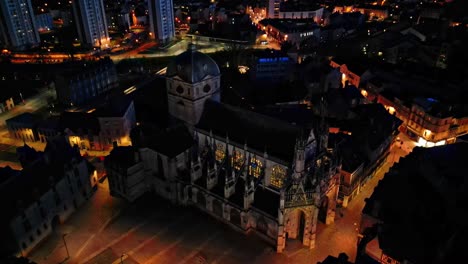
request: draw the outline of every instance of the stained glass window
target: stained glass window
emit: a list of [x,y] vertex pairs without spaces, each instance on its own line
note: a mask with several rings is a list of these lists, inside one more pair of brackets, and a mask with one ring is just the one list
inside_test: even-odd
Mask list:
[[217,144],[217,146],[215,147],[217,147],[215,155],[216,159],[216,161],[221,162],[222,162],[225,156],[225,150],[224,152],[225,147],[221,144]]
[[257,178],[261,175],[262,169],[262,165],[261,161],[255,158],[251,158],[249,170],[249,174]]
[[272,173],[270,181],[270,184],[276,187],[280,188],[283,186],[286,175],[286,170],[282,167],[278,165],[275,165],[272,169]]
[[237,151],[234,151],[232,156],[233,166],[235,170],[240,170],[244,162],[244,158],[241,152]]

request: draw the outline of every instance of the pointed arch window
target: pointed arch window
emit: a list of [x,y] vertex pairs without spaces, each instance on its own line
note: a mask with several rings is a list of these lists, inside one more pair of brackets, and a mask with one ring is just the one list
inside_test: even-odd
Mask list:
[[235,170],[239,171],[241,168],[244,162],[244,158],[241,152],[236,150],[233,152],[232,159],[232,163]]
[[221,144],[217,144],[216,147],[215,157],[217,162],[222,162],[225,157],[225,155],[224,146]]
[[257,178],[260,177],[260,176],[262,172],[262,166],[263,166],[262,162],[258,159],[254,157],[252,157],[250,161],[249,172],[249,174]]
[[283,186],[286,176],[286,170],[282,167],[278,165],[276,165],[272,168],[272,172],[270,182],[271,185],[277,187],[277,188],[281,188]]

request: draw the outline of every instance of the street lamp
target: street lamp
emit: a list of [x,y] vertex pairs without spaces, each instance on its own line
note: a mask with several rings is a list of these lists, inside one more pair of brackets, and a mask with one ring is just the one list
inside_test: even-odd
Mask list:
[[123,257],[125,256],[127,259],[128,255],[124,253],[125,254],[122,254],[120,258],[121,264],[123,264]]
[[67,254],[67,258],[65,259],[69,259],[70,257],[68,248],[66,243],[65,236],[68,234],[63,234],[62,237],[65,247]]

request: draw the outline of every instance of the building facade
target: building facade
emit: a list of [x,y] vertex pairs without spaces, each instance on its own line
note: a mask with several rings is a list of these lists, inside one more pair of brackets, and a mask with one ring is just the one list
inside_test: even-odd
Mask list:
[[46,12],[42,13],[35,15],[36,25],[37,23],[37,28],[38,32],[47,32],[53,29],[54,25],[53,24],[53,20],[52,16],[50,12]]
[[175,35],[174,15],[173,0],[148,0],[149,17],[150,33],[151,38],[156,39],[163,45],[167,44],[173,39]]
[[[22,171],[14,171],[8,167],[0,169],[1,176],[8,176],[0,185],[2,199],[6,202],[4,207],[2,223],[7,222],[1,228],[6,228],[3,239],[10,241],[8,248],[18,254],[26,255],[36,246],[54,231],[58,224],[62,223],[81,205],[92,195],[92,186],[97,183],[96,173],[91,170],[86,160],[82,158],[77,150],[67,145],[65,138],[59,137],[50,141],[43,152],[37,152],[27,146],[22,148],[28,148],[37,154],[35,158],[28,163],[24,163]],[[15,241],[16,245],[12,245],[11,241]]]
[[[106,169],[110,172],[109,177],[111,194],[131,199],[151,190],[174,203],[197,207],[236,230],[246,233],[253,232],[273,244],[279,253],[285,249],[287,239],[299,239],[302,244],[311,249],[315,247],[316,226],[319,220],[330,225],[334,220],[339,184],[339,163],[334,153],[327,148],[327,129],[323,123],[314,129],[300,127],[268,116],[220,103],[218,92],[219,70],[213,60],[191,48],[177,57],[169,64],[167,72],[167,85],[169,112],[182,121],[179,125],[168,127],[157,132],[139,125],[132,133],[132,148],[117,147],[106,159]],[[190,99],[190,107],[178,109]],[[126,157],[127,165],[119,160],[122,155]],[[207,64],[199,69],[198,63]],[[190,85],[185,85],[187,80],[191,80]],[[209,82],[210,87],[203,90]],[[140,177],[143,170],[144,180]]]
[[361,65],[350,62],[346,63],[342,62],[338,59],[334,58],[334,59],[330,61],[330,66],[334,68],[338,68],[342,74],[342,84],[344,88],[347,82],[348,83],[355,86],[356,88],[360,88],[365,81],[369,80],[372,76],[371,72],[365,67]]
[[82,44],[88,46],[93,47],[108,48],[110,39],[109,38],[107,24],[103,2],[103,0],[74,0],[73,3],[73,8],[74,20],[76,25],[79,38]]
[[322,21],[324,8],[318,6],[314,6],[306,7],[306,10],[300,10],[303,9],[299,7],[289,6],[286,2],[288,1],[280,0],[268,0],[268,18],[276,19],[280,18],[281,19],[312,19],[314,22],[319,23]]
[[313,23],[306,19],[265,19],[259,22],[259,28],[266,32],[268,36],[276,40],[280,43],[286,42],[286,41],[298,47],[301,43],[303,41],[313,36],[317,38],[321,37],[321,29],[317,24]]
[[264,81],[276,81],[284,79],[290,74],[291,68],[293,61],[289,58],[287,54],[274,50],[266,50],[262,51],[255,52],[252,58],[252,62],[250,66],[249,72],[251,79],[255,80]]
[[35,142],[38,138],[37,132],[36,128],[39,120],[38,116],[31,113],[23,113],[7,120],[5,122],[11,138],[22,140],[25,142]]
[[110,58],[106,57],[106,58],[96,61],[77,62],[76,65],[72,65],[68,68],[66,67],[61,74],[57,74],[55,80],[55,86],[57,94],[57,98],[59,102],[67,106],[72,106],[83,105],[99,95],[108,91],[118,85],[117,81],[118,79],[116,70],[114,64]]
[[[168,97],[169,113],[173,116],[186,121],[191,125],[195,125],[201,117],[205,101],[210,98],[216,101],[220,101],[220,72],[218,67],[214,61],[209,57],[197,51],[195,45],[190,44],[188,50],[180,55],[168,65],[166,73],[167,78],[166,83],[168,91]],[[190,67],[186,67],[187,61],[190,61]]]
[[101,145],[108,149],[113,145],[113,141],[120,145],[126,146],[131,145],[130,132],[135,127],[136,123],[135,109],[133,101],[129,102],[123,103],[119,107],[118,111],[109,107],[100,111],[96,111],[95,115],[99,121]]
[[426,147],[430,147],[454,143],[457,137],[468,134],[468,116],[456,116],[452,114],[445,115],[439,114],[435,114],[426,106],[437,104],[438,100],[431,98],[417,98],[409,105],[397,98],[389,99],[384,96],[386,95],[378,95],[377,99],[391,114],[395,114],[403,123],[401,127],[401,131],[411,136],[421,146]]
[[0,42],[3,42],[5,46],[13,49],[22,50],[32,47],[37,46],[40,42],[39,34],[37,28],[34,14],[30,0],[0,0]]

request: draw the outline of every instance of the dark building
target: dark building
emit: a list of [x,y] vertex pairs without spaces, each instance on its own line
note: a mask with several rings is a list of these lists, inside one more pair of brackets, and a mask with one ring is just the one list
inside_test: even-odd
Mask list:
[[106,58],[95,61],[74,62],[64,66],[64,69],[57,74],[55,82],[58,101],[64,105],[69,106],[83,105],[91,102],[91,100],[99,95],[104,93],[117,86],[117,73],[114,64],[110,58],[106,57]]
[[10,137],[23,140],[24,141],[34,142],[38,140],[38,136],[36,128],[38,123],[40,120],[38,116],[34,114],[30,113],[24,113],[19,115],[18,115],[5,121],[9,132],[10,133]]
[[74,0],[72,3],[72,8],[74,16],[74,20],[76,25],[79,38],[82,44],[88,47],[99,47],[103,49],[109,47],[109,43],[110,41],[108,31],[106,18],[103,0],[94,0],[90,1],[80,0]]
[[259,81],[277,82],[287,78],[290,73],[292,69],[293,63],[292,59],[290,59],[286,53],[280,51],[267,49],[265,50],[259,50],[255,52],[252,57],[251,65],[249,71],[250,76],[252,80]]
[[23,50],[38,45],[40,41],[39,34],[37,30],[35,18],[32,6],[30,0],[0,0],[0,47],[2,46],[19,50]]
[[56,137],[48,142],[44,152],[38,152],[26,145],[17,149],[23,168],[20,172],[9,167],[0,168],[0,198],[2,202],[2,216],[0,222],[0,231],[1,255],[8,254],[28,254],[31,250],[52,233],[59,223],[64,221],[82,204],[90,197],[92,188],[91,180],[95,185],[97,179],[93,177],[93,168],[86,160],[82,158],[77,148],[72,148],[64,137]]

